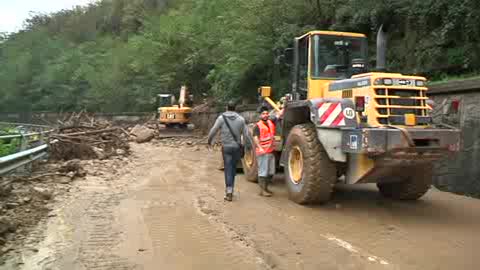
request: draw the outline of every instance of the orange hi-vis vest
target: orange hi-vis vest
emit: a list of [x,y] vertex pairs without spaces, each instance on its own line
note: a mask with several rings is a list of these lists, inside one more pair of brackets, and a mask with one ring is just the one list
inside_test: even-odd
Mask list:
[[275,124],[270,120],[267,121],[268,125],[268,127],[261,119],[257,124],[258,127],[260,132],[259,141],[260,146],[262,146],[265,152],[261,152],[259,148],[257,146],[256,153],[258,155],[260,155],[274,152],[275,148],[274,149]]

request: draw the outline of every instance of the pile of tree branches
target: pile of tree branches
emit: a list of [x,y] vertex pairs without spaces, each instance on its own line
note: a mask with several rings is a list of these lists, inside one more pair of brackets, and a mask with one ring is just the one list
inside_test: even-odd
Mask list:
[[50,149],[51,159],[56,160],[87,159],[105,159],[117,155],[129,155],[128,133],[120,127],[113,127],[108,121],[98,121],[92,116],[88,116],[84,111],[77,114],[73,113],[67,120],[62,121],[58,121],[59,127],[56,133],[50,136]]

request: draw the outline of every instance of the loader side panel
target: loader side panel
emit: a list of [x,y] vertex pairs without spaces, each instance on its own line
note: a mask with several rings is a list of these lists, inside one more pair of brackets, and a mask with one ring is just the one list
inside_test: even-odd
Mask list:
[[357,128],[357,122],[355,110],[353,102],[351,99],[329,98],[319,98],[315,99],[309,100],[309,104],[311,115],[311,121],[319,128]]
[[320,142],[323,146],[331,160],[338,162],[347,162],[347,157],[346,153],[342,151],[342,130],[346,128],[356,128],[357,124],[356,115],[353,102],[349,99],[329,98],[319,98],[315,99],[309,100],[310,114],[310,121],[315,124],[317,131],[317,135]]

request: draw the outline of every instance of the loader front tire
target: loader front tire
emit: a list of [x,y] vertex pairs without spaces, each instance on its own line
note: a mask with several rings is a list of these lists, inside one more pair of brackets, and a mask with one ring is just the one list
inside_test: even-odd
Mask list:
[[324,203],[330,200],[336,180],[337,173],[335,164],[329,158],[324,148],[318,140],[317,133],[315,126],[309,123],[294,126],[288,136],[285,149],[287,156],[285,164],[285,179],[288,190],[289,198],[293,201],[299,204]]
[[432,166],[425,166],[427,167],[410,168],[407,170],[411,172],[407,176],[403,177],[396,182],[377,183],[377,186],[381,194],[385,197],[393,199],[402,200],[417,200],[427,193],[431,186],[432,182]]

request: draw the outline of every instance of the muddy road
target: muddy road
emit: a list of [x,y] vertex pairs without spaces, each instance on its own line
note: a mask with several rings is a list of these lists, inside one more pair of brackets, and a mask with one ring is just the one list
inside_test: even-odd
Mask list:
[[241,174],[237,180],[234,203],[223,202],[223,172],[218,171],[219,153],[196,148],[156,146],[151,145],[133,145],[134,159],[121,170],[119,175],[107,181],[97,176],[79,182],[75,192],[58,201],[58,205],[48,220],[42,223],[30,237],[39,241],[35,249],[25,248],[0,269],[109,269],[344,269],[478,269],[474,260],[474,249],[480,242],[480,201],[433,190],[422,200],[416,203],[395,202],[381,198],[373,186],[339,187],[332,202],[323,206],[306,207],[297,205],[289,201],[280,175],[272,189],[275,194],[271,199],[257,196],[257,185],[247,182]]

